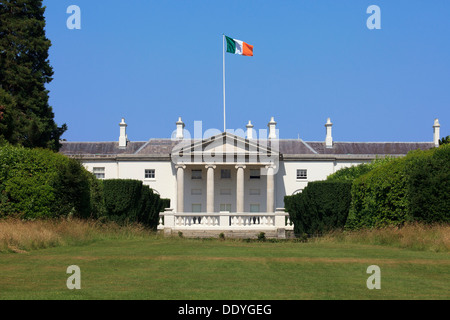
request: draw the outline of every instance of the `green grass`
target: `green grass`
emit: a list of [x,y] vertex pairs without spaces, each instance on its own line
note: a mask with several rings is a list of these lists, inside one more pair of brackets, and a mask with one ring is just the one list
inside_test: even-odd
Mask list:
[[[331,241],[306,243],[292,242],[257,242],[184,239],[152,236],[95,240],[83,244],[53,247],[21,253],[0,253],[0,299],[127,299],[202,300],[211,299],[215,300],[312,299],[450,299],[450,257],[448,252],[421,251],[392,247]],[[371,265],[378,265],[381,269],[381,290],[369,290],[366,286],[366,268]],[[78,265],[81,270],[81,290],[69,290],[66,286],[68,265]]]

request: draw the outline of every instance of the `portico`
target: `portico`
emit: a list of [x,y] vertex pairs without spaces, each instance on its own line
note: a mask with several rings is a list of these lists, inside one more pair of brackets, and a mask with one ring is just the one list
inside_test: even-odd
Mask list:
[[233,163],[203,164],[194,163],[184,164],[175,164],[176,174],[177,205],[176,208],[176,213],[195,212],[217,213],[225,211],[239,213],[250,212],[254,213],[261,212],[275,212],[275,183],[274,179],[275,171],[275,165],[271,164],[252,163],[248,164],[240,163],[237,164]]

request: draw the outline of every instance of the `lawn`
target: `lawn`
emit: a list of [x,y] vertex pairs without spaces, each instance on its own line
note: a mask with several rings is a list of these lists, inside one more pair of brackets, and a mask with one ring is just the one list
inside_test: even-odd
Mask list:
[[[450,299],[450,257],[448,252],[419,251],[386,246],[331,242],[249,242],[232,240],[206,239],[166,238],[158,236],[149,236],[126,239],[101,239],[78,245],[59,246],[19,253],[0,253],[0,299],[126,299],[199,300],[267,300],[333,299]],[[70,275],[65,272],[69,265],[78,265],[81,271],[81,290],[69,290],[65,283]],[[365,284],[369,275],[365,272],[370,265],[378,265],[381,270],[381,289],[369,290]]]

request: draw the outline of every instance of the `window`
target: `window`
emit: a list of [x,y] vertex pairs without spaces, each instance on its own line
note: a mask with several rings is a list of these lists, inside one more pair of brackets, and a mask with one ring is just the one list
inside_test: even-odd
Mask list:
[[231,170],[229,169],[221,169],[221,178],[224,179],[230,179],[231,177]]
[[231,212],[231,204],[220,204],[220,209],[221,213],[222,211]]
[[250,169],[250,179],[260,179],[260,169]]
[[192,170],[192,174],[191,178],[194,179],[202,179],[202,170]]
[[297,180],[303,179],[307,179],[307,170],[305,169],[297,169]]
[[93,169],[93,173],[96,177],[96,178],[100,179],[104,179],[105,177],[105,167],[94,167]]
[[260,211],[260,205],[258,204],[250,204],[250,212],[255,213],[261,212]]
[[192,211],[193,213],[197,213],[201,212],[201,204],[192,204]]
[[145,169],[145,179],[155,179],[155,169]]

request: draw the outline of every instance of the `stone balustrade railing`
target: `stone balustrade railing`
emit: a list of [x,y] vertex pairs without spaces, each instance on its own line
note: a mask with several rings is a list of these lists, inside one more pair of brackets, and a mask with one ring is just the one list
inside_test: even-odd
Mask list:
[[257,230],[272,229],[278,229],[293,230],[293,223],[290,221],[288,213],[284,212],[284,209],[278,209],[273,213],[232,213],[228,212],[210,213],[179,213],[173,212],[173,209],[168,209],[160,214],[158,229],[162,230],[166,228],[175,229],[185,229],[212,230],[214,229],[227,230],[259,229]]

